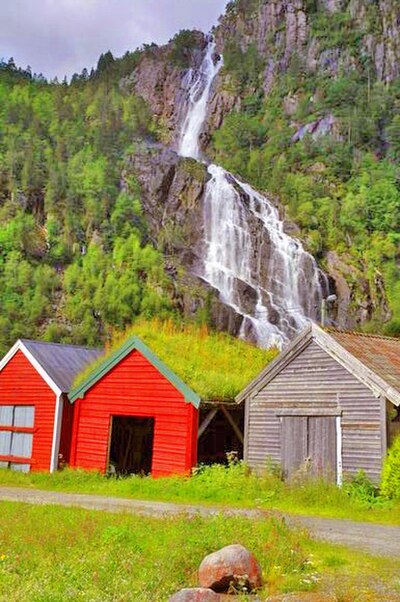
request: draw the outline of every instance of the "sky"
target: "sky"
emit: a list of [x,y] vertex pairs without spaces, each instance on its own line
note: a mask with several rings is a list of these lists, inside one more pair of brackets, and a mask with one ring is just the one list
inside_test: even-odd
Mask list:
[[95,65],[100,54],[110,49],[115,56],[121,56],[128,50],[133,50],[142,44],[154,42],[160,44],[167,42],[178,30],[195,28],[208,32],[224,9],[227,0],[0,0],[0,58],[7,59],[13,57],[17,65],[22,67],[31,66],[33,72],[41,72],[48,78],[70,76],[75,72],[81,72],[84,67],[90,68]]

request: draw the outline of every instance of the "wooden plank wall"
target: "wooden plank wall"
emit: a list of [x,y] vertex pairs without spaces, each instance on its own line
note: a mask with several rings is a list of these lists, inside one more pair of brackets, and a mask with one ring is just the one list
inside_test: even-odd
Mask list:
[[381,413],[380,402],[365,385],[361,383],[349,372],[312,341],[290,364],[253,398],[248,399],[245,449],[245,459],[250,466],[260,468],[264,467],[269,459],[279,464],[281,460],[281,421],[276,415],[277,409],[294,407],[335,408],[339,405],[343,409],[342,422],[343,452],[343,473],[353,474],[362,469],[374,480],[379,479],[382,461],[380,422]]

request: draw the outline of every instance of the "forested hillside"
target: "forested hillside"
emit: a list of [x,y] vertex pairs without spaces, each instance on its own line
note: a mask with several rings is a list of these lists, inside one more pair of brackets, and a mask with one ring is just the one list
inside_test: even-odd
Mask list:
[[[166,48],[150,46],[115,60],[110,52],[101,56],[96,70],[74,76],[71,82],[50,82],[16,67],[12,60],[0,64],[0,352],[4,352],[17,337],[41,337],[53,341],[95,344],[104,339],[112,328],[123,329],[137,317],[187,315],[198,320],[211,320],[209,293],[187,275],[186,257],[192,241],[187,229],[200,231],[193,211],[206,177],[201,165],[160,154],[164,167],[155,168],[140,159],[144,151],[154,153],[176,143],[185,75],[189,67],[198,68],[205,41],[201,34],[182,31]],[[228,4],[227,12],[214,32],[218,50],[224,57],[202,139],[208,156],[254,186],[273,195],[292,232],[301,239],[328,275],[340,301],[330,317],[342,325],[400,334],[400,132],[399,29],[395,0],[301,1],[237,0]],[[173,204],[170,221],[165,220],[178,173],[180,182],[179,197],[191,198],[183,217]],[[158,168],[165,171],[151,187]]]
[[[110,55],[101,58],[96,72],[74,77],[71,84],[48,83],[16,68],[12,62],[0,66],[0,346],[2,352],[18,337],[42,337],[51,340],[93,344],[100,342],[108,326],[125,327],[137,315],[162,315],[171,308],[162,256],[148,240],[145,221],[142,215],[139,190],[136,194],[122,190],[120,176],[125,156],[131,151],[135,138],[146,136],[155,128],[145,101],[134,95],[120,92],[118,82],[125,69],[133,70],[135,58],[134,53],[115,63]],[[131,190],[136,190],[135,182],[131,181]]]

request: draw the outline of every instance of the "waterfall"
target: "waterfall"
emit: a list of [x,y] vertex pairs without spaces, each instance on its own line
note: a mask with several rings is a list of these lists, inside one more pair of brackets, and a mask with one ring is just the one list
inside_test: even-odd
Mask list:
[[[301,243],[284,232],[283,223],[274,204],[266,197],[219,166],[211,164],[208,168],[209,177],[204,198],[204,232],[205,254],[201,277],[219,292],[220,300],[243,317],[239,336],[255,340],[258,345],[265,347],[275,344],[280,347],[288,343],[310,318],[317,318],[322,296],[321,282],[324,276],[317,266],[313,257],[305,251]],[[201,160],[200,135],[207,113],[207,106],[213,82],[222,65],[222,59],[214,61],[215,47],[210,38],[202,64],[197,74],[189,71],[188,82],[188,110],[182,126],[179,150],[179,155]]]
[[207,105],[212,84],[223,63],[221,57],[214,63],[215,45],[210,38],[203,61],[197,74],[191,69],[188,75],[189,101],[189,108],[182,129],[179,150],[180,156],[201,160],[200,139],[201,130],[205,120],[207,111]]

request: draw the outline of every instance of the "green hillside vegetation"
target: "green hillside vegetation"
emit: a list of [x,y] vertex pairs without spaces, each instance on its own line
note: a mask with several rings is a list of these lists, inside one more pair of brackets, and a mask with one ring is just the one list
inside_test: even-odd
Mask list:
[[[312,3],[308,3],[311,34],[323,49],[338,49],[350,53],[354,67],[341,67],[339,60],[336,78],[321,69],[313,74],[308,71],[301,55],[293,54],[286,70],[280,74],[266,98],[263,92],[264,75],[268,57],[276,51],[271,40],[266,58],[258,56],[256,47],[251,45],[244,52],[240,43],[240,33],[232,33],[226,43],[224,55],[225,69],[230,75],[230,89],[239,89],[242,99],[242,110],[230,114],[220,129],[214,133],[213,142],[215,160],[257,187],[277,195],[287,208],[287,214],[298,226],[308,248],[324,267],[327,252],[334,250],[348,267],[346,278],[362,298],[363,292],[361,277],[366,279],[371,291],[371,303],[375,312],[372,328],[396,335],[400,334],[400,171],[400,81],[385,84],[377,80],[374,67],[362,51],[360,44],[360,31],[347,12],[330,14],[321,10],[312,13]],[[334,131],[316,138],[307,133],[301,141],[293,142],[296,129],[332,114],[335,120]],[[246,9],[254,9],[260,4],[259,0],[241,0],[230,3],[230,11],[234,14]],[[384,289],[392,315],[391,321],[383,327],[384,316],[378,300]],[[371,3],[366,9],[364,24],[373,33],[375,4]],[[292,103],[292,111],[285,110],[285,103]],[[353,310],[357,308],[359,300],[356,293]]]
[[[100,56],[96,69],[73,75],[71,82],[48,82],[41,76],[0,61],[0,324],[0,355],[19,337],[40,338],[51,341],[96,345],[106,342],[112,330],[124,331],[137,317],[165,319],[182,315],[177,284],[166,268],[162,245],[151,238],[141,206],[141,193],[132,170],[127,168],[129,158],[144,141],[161,139],[165,124],[156,122],[146,102],[133,91],[130,77],[144,52],[153,52],[150,46],[115,59],[109,51]],[[364,328],[400,335],[400,81],[380,83],[370,59],[362,52],[358,27],[346,10],[329,15],[311,0],[306,3],[311,38],[323,49],[349,53],[348,65],[339,62],[335,77],[321,68],[310,74],[300,53],[292,54],[267,96],[262,89],[268,57],[281,60],[273,38],[266,40],[268,52],[261,57],[253,43],[245,51],[240,28],[231,27],[224,42],[224,66],[230,93],[241,97],[240,110],[228,114],[219,130],[214,133],[208,155],[261,190],[269,191],[283,203],[307,247],[325,268],[329,252],[334,254],[353,293],[349,315],[358,317],[362,312],[373,318]],[[188,66],[198,38],[186,29],[174,37],[164,59],[181,69]],[[292,139],[297,130],[324,117],[334,117],[331,133],[316,138],[307,133],[299,142]],[[263,0],[233,0],[227,6],[228,18],[255,16]],[[376,5],[370,2],[365,10],[364,30],[376,35]],[[194,320],[208,322],[208,309],[200,308]],[[197,297],[192,285],[185,282],[185,293]],[[174,264],[181,277],[185,269]]]
[[78,376],[74,383],[74,389],[100,367],[102,363],[114,353],[132,336],[139,337],[151,350],[160,359],[204,400],[231,400],[278,354],[276,349],[263,350],[226,334],[209,331],[205,325],[200,327],[192,324],[176,324],[172,321],[161,322],[157,320],[137,322],[123,334],[116,334],[111,344],[107,346],[106,353]]
[[170,285],[165,275],[163,257],[149,241],[135,181],[131,177],[128,190],[120,190],[120,179],[125,157],[132,151],[136,139],[152,134],[155,126],[144,100],[119,88],[120,77],[134,69],[137,53],[128,54],[117,62],[110,53],[101,56],[96,71],[73,76],[71,83],[45,82],[42,77],[17,69],[12,61],[0,64],[0,290],[0,354],[4,352],[19,336],[85,344],[99,344],[111,327],[124,328],[137,316],[172,315]]

